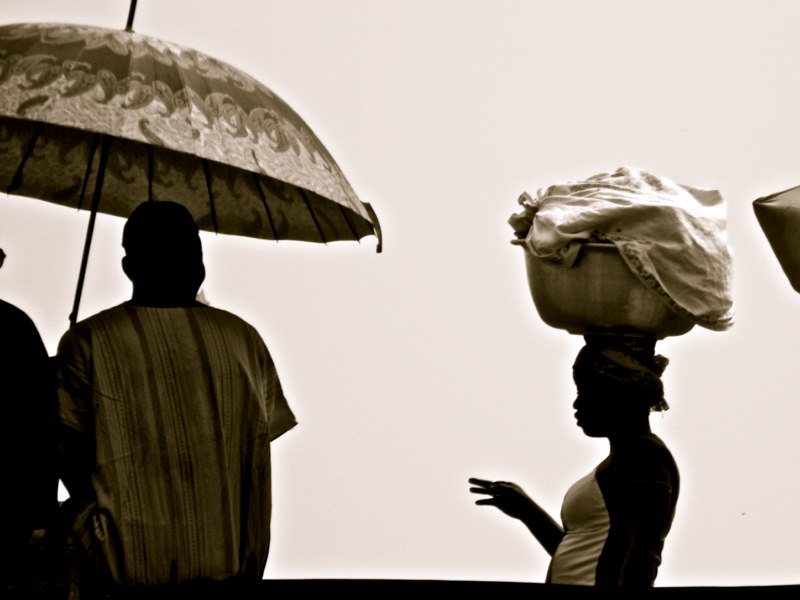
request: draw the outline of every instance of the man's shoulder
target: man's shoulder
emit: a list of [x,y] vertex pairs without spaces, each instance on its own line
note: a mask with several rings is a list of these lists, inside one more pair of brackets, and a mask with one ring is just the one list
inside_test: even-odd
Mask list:
[[78,321],[64,334],[75,333],[88,330],[103,322],[121,318],[125,313],[125,303],[121,303],[102,310]]
[[255,326],[238,315],[227,310],[214,307],[207,306],[193,310],[203,336],[209,341],[213,340],[213,346],[226,352],[232,351],[250,353],[254,356],[258,356],[260,360],[271,361],[271,353],[265,340]]
[[102,326],[110,320],[118,319],[124,312],[124,303],[100,311],[83,319],[79,320],[63,333],[59,342],[59,355],[64,347],[85,344],[92,338],[92,332]]
[[35,328],[33,321],[25,311],[15,305],[4,300],[0,299],[0,321],[5,329],[14,328]]
[[243,318],[225,309],[211,306],[204,306],[198,310],[198,315],[221,324],[227,327],[236,328],[243,330],[260,337],[255,327]]
[[4,317],[14,318],[24,320],[29,320],[29,316],[21,309],[15,305],[11,303],[4,300],[0,299],[0,314]]
[[0,324],[2,328],[4,353],[28,353],[34,348],[38,349],[45,348],[41,336],[32,318],[23,310],[15,305],[0,299]]
[[154,319],[162,325],[168,325],[173,318],[177,318],[182,321],[187,315],[191,315],[193,320],[203,329],[209,326],[226,332],[241,338],[249,338],[264,346],[264,341],[255,327],[241,317],[227,310],[207,305],[183,308],[181,312],[163,312],[159,309],[149,313],[149,317],[145,317],[146,313],[137,315],[137,307],[124,302],[94,314],[76,323],[65,333],[62,339],[90,338],[99,331],[106,330],[112,330],[141,318]]

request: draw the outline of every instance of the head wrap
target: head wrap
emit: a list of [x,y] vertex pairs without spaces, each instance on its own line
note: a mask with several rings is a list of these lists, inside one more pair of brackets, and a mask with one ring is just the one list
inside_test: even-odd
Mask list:
[[663,394],[663,386],[661,376],[669,361],[665,356],[655,354],[656,337],[625,335],[586,334],[584,338],[586,343],[577,355],[573,368],[576,375],[585,375],[616,386],[623,386],[635,393],[639,393],[647,398],[652,411],[663,411],[669,408]]

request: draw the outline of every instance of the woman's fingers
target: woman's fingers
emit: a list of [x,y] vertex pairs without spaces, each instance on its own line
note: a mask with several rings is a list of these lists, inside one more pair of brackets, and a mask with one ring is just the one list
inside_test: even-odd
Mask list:
[[469,490],[470,492],[480,494],[489,494],[493,493],[488,489],[495,485],[491,481],[478,478],[469,478],[468,482],[478,487],[471,487]]
[[475,503],[477,505],[496,505],[496,498],[494,497],[489,497],[491,498],[487,498],[476,500]]
[[472,477],[474,478],[469,478],[468,482],[476,485],[487,486],[492,485],[493,481],[476,478]]
[[468,488],[471,493],[485,495],[490,497],[475,501],[476,504],[491,505],[498,506],[498,502],[504,499],[508,499],[508,483],[499,481],[497,482],[475,478],[471,478],[469,481],[474,484],[481,486]]

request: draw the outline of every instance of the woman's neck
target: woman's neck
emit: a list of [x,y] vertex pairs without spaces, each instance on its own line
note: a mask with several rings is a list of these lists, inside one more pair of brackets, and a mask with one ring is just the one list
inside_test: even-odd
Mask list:
[[643,436],[653,435],[648,421],[633,426],[629,425],[614,432],[607,436],[610,444],[610,452],[614,452],[628,445]]

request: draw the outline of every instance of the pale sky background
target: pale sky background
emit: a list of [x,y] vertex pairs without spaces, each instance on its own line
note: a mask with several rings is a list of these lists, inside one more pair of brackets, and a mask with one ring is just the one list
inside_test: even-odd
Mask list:
[[[522,526],[493,508],[475,506],[467,481],[470,476],[516,481],[556,517],[566,488],[606,456],[607,441],[585,438],[572,419],[571,363],[583,339],[542,323],[529,296],[521,249],[512,246],[508,220],[521,192],[633,165],[684,184],[720,190],[727,203],[729,241],[734,253],[735,326],[722,333],[696,327],[686,335],[661,341],[657,350],[672,360],[664,376],[670,412],[653,418],[653,428],[670,446],[682,470],[682,493],[657,582],[660,587],[800,584],[800,437],[800,368],[800,298],[788,283],[754,217],[752,200],[800,184],[800,4],[794,0],[751,1],[319,0],[139,0],[134,30],[200,50],[253,74],[292,106],[328,147],[360,197],[373,204],[384,229],[384,252],[376,254],[374,238],[325,246],[202,234],[208,274],[203,290],[211,303],[239,314],[258,328],[271,350],[300,425],[274,443],[273,543],[265,577],[543,581],[549,558]],[[43,202],[0,194],[0,245],[9,256],[0,274],[0,297],[20,306],[34,319],[51,354],[68,324],[88,215]],[[119,266],[122,219],[99,216],[81,309],[81,318],[129,298],[130,287]],[[128,0],[1,0],[0,22],[71,22],[124,29]]]

